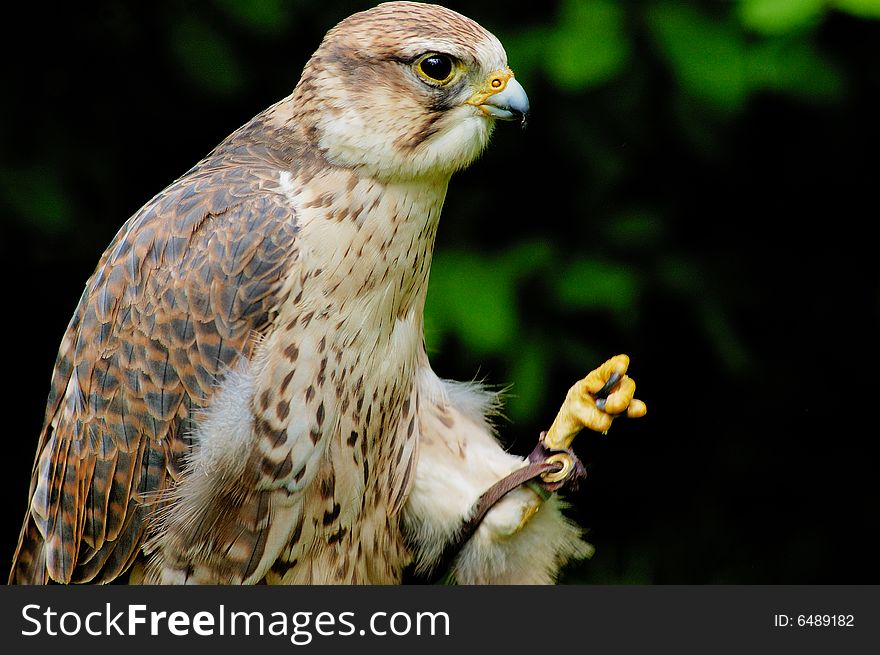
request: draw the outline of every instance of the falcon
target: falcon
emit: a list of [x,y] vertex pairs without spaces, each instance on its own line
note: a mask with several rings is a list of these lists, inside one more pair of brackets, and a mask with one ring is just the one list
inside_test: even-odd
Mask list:
[[[480,156],[498,120],[524,121],[530,105],[497,38],[472,20],[440,6],[392,1],[349,17],[328,32],[290,95],[255,117],[133,215],[114,237],[91,276],[60,345],[33,471],[28,507],[10,575],[11,583],[292,584],[317,583],[399,583],[406,568],[431,571],[487,487],[525,464],[500,446],[489,421],[496,399],[475,385],[441,380],[431,369],[423,343],[423,309],[438,219],[450,177]],[[452,574],[459,583],[550,583],[564,563],[589,554],[581,529],[563,515],[563,501],[521,485],[496,502],[454,559]],[[574,401],[575,426],[606,430],[614,414],[635,413],[632,382],[606,403],[585,392]],[[611,369],[593,375],[592,392],[608,380]]]

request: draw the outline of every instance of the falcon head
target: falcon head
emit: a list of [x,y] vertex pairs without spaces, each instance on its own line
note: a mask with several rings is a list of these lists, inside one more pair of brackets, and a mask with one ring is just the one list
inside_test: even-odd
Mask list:
[[347,18],[330,30],[306,67],[292,99],[299,108],[294,120],[332,164],[359,168],[363,173],[385,180],[427,178],[443,179],[474,161],[486,146],[497,119],[524,121],[529,108],[528,97],[508,66],[506,52],[496,37],[475,22],[445,7],[412,2],[389,2]]

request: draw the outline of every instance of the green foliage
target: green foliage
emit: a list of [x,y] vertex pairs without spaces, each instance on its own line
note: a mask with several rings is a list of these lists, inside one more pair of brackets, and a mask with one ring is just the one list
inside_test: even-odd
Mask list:
[[744,26],[762,34],[769,35],[782,34],[796,30],[814,27],[821,19],[824,13],[826,4],[825,0],[740,0],[737,12],[740,20]]
[[567,91],[576,91],[605,82],[617,75],[626,63],[630,49],[624,23],[625,13],[621,4],[609,0],[563,0],[553,25],[533,27],[527,31],[521,31],[504,38],[510,59],[516,63],[518,76],[528,82],[536,69],[540,69],[556,86]]
[[752,87],[758,89],[763,88],[802,97],[806,99],[831,101],[840,96],[844,89],[843,75],[839,69],[819,53],[806,38],[768,40],[755,45],[748,51],[747,68],[748,78]]
[[[546,245],[538,245],[534,248],[519,246],[500,256],[448,250],[437,253],[432,266],[428,299],[425,311],[425,344],[431,354],[440,352],[446,339],[455,336],[477,359],[488,355],[513,356],[506,414],[513,419],[529,417],[542,399],[543,378],[546,361],[546,351],[535,344],[522,344],[520,308],[515,294],[518,277],[546,264],[550,256]],[[478,374],[476,367],[469,375]]]
[[[668,3],[654,6],[646,16],[656,42],[685,92],[717,108],[728,110],[742,109],[750,93],[765,89],[816,99],[832,100],[843,91],[842,73],[816,48],[806,27],[815,24],[821,14],[823,3],[789,1],[765,3],[756,1],[741,4],[739,24],[731,17],[711,18],[691,6]],[[770,36],[756,41],[750,39],[744,27]],[[815,5],[815,11],[809,12],[803,7]]]
[[509,387],[504,396],[505,400],[504,413],[511,421],[527,423],[533,422],[538,411],[546,401],[549,372],[550,345],[543,340],[520,336],[517,348],[512,355],[509,379]]
[[37,229],[50,234],[61,234],[72,228],[72,213],[69,204],[70,199],[56,170],[39,166],[26,168],[22,167],[17,170],[5,169],[0,170],[0,196],[11,209],[21,215],[27,216]]
[[639,282],[636,272],[624,266],[596,258],[579,258],[567,263],[555,280],[555,298],[564,306],[574,309],[599,309],[621,314],[636,306],[639,289]]
[[176,24],[172,33],[172,45],[181,69],[188,74],[192,81],[209,91],[219,94],[233,94],[243,87],[244,73],[231,44],[223,35],[207,23],[194,16],[187,16]]
[[[467,348],[478,354],[484,354],[508,347],[514,339],[518,322],[516,317],[513,280],[507,271],[500,270],[491,258],[464,252],[447,252],[435,259],[431,274],[431,297],[426,314],[426,338],[429,346],[436,349],[444,331],[452,332],[458,335]],[[492,320],[486,321],[485,316],[491,316]]]
[[554,30],[549,33],[544,62],[550,79],[562,89],[577,90],[603,82],[614,77],[626,62],[629,48],[623,22],[624,12],[620,4],[609,0],[565,0],[562,5],[558,21]]
[[[523,280],[536,277],[548,280],[552,285],[552,303],[571,312],[587,311],[610,315],[621,327],[631,318],[640,288],[640,279],[635,271],[619,263],[580,256],[568,260],[546,242],[516,244],[498,255],[446,250],[438,253],[433,264],[425,317],[426,344],[431,352],[440,352],[445,338],[455,337],[475,357],[498,356],[510,360],[508,416],[514,420],[531,418],[544,399],[545,382],[553,350],[551,326],[543,326],[545,334],[524,334],[524,328],[534,322],[526,308],[529,303],[520,301],[515,291]],[[640,219],[634,217],[630,230],[650,230],[636,225]]]
[[643,211],[630,211],[622,213],[616,217],[606,225],[603,231],[603,236],[609,243],[625,249],[632,249],[655,248],[661,240],[664,230],[661,217],[647,209]]
[[218,6],[234,20],[259,33],[272,34],[280,34],[286,29],[289,21],[292,5],[281,0],[215,0]]
[[680,3],[663,3],[653,7],[646,13],[646,18],[659,48],[674,71],[679,83],[684,91],[721,108],[735,109],[744,102],[748,89],[746,73],[746,46],[744,37],[730,17],[720,20],[711,19],[694,8]]
[[880,19],[880,0],[832,0],[831,5],[838,10],[849,13],[855,16],[870,19]]
[[[821,0],[744,0],[735,4],[717,5],[671,1],[632,5],[594,0],[562,0],[550,20],[501,35],[517,74],[530,86],[543,79],[558,91],[560,103],[587,103],[595,89],[606,87],[617,107],[634,107],[631,121],[652,120],[652,106],[641,105],[628,69],[644,65],[651,56],[672,75],[683,138],[699,146],[706,157],[716,156],[719,130],[747,110],[757,93],[779,94],[807,102],[838,103],[847,89],[847,73],[817,45],[816,33],[833,8],[861,16],[872,16],[871,2],[828,3]],[[500,252],[439,250],[433,269],[427,311],[428,341],[433,351],[442,353],[447,339],[455,339],[478,361],[490,354],[508,361],[506,381],[512,385],[508,407],[511,418],[527,421],[547,401],[544,392],[548,369],[571,356],[571,347],[543,337],[518,290],[530,276],[544,279],[552,302],[569,322],[585,316],[603,317],[622,330],[637,320],[648,287],[681,297],[700,308],[691,317],[726,370],[739,373],[747,369],[752,355],[730,320],[729,310],[711,298],[719,289],[706,260],[666,254],[669,218],[659,208],[623,209],[612,217],[586,217],[592,233],[584,247],[558,242],[530,260],[522,260],[523,245],[515,241]],[[571,147],[592,155],[590,163],[612,187],[628,172],[616,149],[604,147],[594,124],[571,112],[559,119],[572,134]],[[606,255],[602,251],[638,253],[651,265],[639,267]],[[634,44],[641,28],[653,52],[638,50]]]

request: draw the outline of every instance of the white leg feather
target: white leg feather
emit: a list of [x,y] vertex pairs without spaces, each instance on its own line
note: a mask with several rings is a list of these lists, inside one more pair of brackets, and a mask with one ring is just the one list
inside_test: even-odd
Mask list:
[[[526,462],[502,449],[487,418],[496,406],[495,396],[476,385],[442,381],[428,368],[420,376],[421,417],[419,453],[414,484],[405,509],[404,520],[410,538],[416,547],[416,566],[419,573],[431,570],[448,542],[452,540],[482,493],[499,480]],[[454,565],[454,577],[461,584],[548,584],[554,582],[561,567],[570,560],[588,557],[593,548],[582,540],[582,530],[562,513],[564,502],[554,495],[545,501],[527,487],[520,487],[508,494],[490,510],[477,531],[465,545]]]

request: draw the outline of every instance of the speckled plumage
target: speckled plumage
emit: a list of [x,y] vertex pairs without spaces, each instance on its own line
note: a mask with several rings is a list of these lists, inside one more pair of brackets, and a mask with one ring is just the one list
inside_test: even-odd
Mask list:
[[[253,119],[135,214],[114,238],[87,285],[59,350],[31,486],[31,499],[10,579],[14,583],[107,582],[129,573],[132,581],[159,583],[395,583],[412,560],[428,569],[437,542],[449,538],[480,492],[522,461],[501,451],[483,417],[478,392],[459,393],[432,373],[422,345],[422,313],[435,234],[449,176],[480,155],[495,121],[468,102],[494,72],[508,70],[503,48],[490,33],[461,15],[433,5],[389,3],[351,17],[329,32],[306,68],[294,93]],[[493,573],[483,554],[471,556],[477,572],[460,571],[462,581],[549,581],[562,561],[586,553],[577,531],[553,506],[547,513],[558,542],[532,577]],[[425,83],[413,71],[413,60],[426,51],[450,53],[466,71],[448,88]],[[463,435],[470,434],[486,453],[471,463]],[[491,519],[480,537],[494,550]],[[523,489],[510,503],[536,504]],[[446,466],[469,472],[433,477]],[[443,502],[454,508],[438,519]]]

